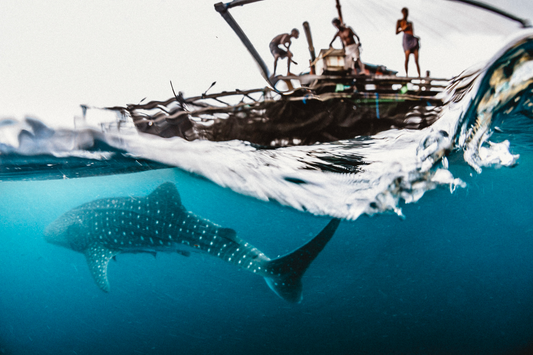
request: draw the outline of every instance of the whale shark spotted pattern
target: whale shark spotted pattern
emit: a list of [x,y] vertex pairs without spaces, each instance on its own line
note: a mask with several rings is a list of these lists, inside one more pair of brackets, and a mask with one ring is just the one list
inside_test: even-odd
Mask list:
[[302,298],[301,278],[311,263],[318,255],[333,236],[340,222],[338,219],[332,219],[324,229],[308,243],[288,255],[272,260],[256,248],[238,237],[233,229],[225,228],[204,219],[185,209],[175,185],[169,182],[162,184],[149,195],[144,197],[126,197],[101,199],[86,203],[65,213],[47,227],[44,234],[46,240],[50,243],[71,249],[85,255],[92,275],[99,288],[106,292],[110,289],[107,274],[108,262],[119,253],[139,253],[176,252],[188,256],[190,251],[202,252],[264,277],[270,288],[280,297],[290,302],[300,302]]

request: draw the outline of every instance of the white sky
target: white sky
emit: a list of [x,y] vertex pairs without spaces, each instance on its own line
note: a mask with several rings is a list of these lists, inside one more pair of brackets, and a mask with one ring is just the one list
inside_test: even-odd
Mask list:
[[[0,118],[10,117],[20,119],[29,115],[57,125],[72,126],[73,117],[82,113],[78,105],[107,106],[124,105],[142,100],[164,100],[172,96],[169,81],[187,96],[195,96],[206,90],[214,80],[218,83],[210,92],[261,87],[265,84],[255,64],[238,39],[213,6],[216,0],[0,0]],[[403,6],[409,7],[416,34],[421,37],[420,61],[423,73],[429,69],[434,77],[449,77],[474,64],[489,59],[505,42],[506,37],[520,29],[517,24],[463,4],[442,0],[341,0],[344,19],[358,34],[363,44],[362,59],[366,62],[385,65],[404,75],[401,35],[394,35],[394,26]],[[299,65],[290,69],[296,73],[306,71],[309,58],[302,22],[306,20],[310,23],[316,51],[326,47],[336,31],[330,22],[337,14],[334,0],[269,0],[230,10],[250,38],[267,64],[272,68],[272,58],[268,49],[270,39],[295,27],[300,29],[301,35],[291,48]],[[497,5],[525,18],[533,19],[533,6],[530,0],[491,0]],[[286,61],[278,63],[278,72],[286,70]],[[411,61],[410,73],[415,75],[415,66]]]

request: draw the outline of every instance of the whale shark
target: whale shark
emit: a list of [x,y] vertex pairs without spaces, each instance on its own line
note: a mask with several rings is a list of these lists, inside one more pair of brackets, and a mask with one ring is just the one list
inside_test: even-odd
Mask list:
[[203,253],[223,260],[240,268],[262,276],[270,288],[280,297],[288,302],[299,303],[302,299],[302,277],[309,266],[331,239],[340,223],[340,219],[332,219],[317,236],[298,249],[282,257],[271,259],[254,246],[238,237],[234,229],[222,227],[189,211],[183,206],[178,190],[173,183],[167,182],[162,184],[147,196],[107,198],[95,200],[81,205],[65,213],[47,226],[44,232],[45,240],[50,243],[67,248],[85,255],[90,271],[98,287],[105,292],[109,292],[108,263],[117,255],[123,253],[141,253],[174,252],[187,256],[192,252]]

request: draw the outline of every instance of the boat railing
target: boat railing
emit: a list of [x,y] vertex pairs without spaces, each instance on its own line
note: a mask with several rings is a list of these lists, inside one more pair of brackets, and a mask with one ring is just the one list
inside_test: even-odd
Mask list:
[[269,87],[246,90],[223,91],[211,94],[205,94],[186,98],[181,94],[165,101],[151,101],[147,103],[133,104],[123,107],[107,108],[113,110],[117,110],[131,117],[135,123],[147,120],[155,124],[165,121],[173,121],[186,118],[203,121],[226,118],[228,114],[243,110],[252,110],[260,112],[269,104],[278,100],[301,101],[313,99],[323,101],[334,98],[357,99],[371,99],[419,100],[423,97],[432,98],[443,91],[449,83],[449,79],[424,77],[371,76],[359,76],[313,75],[307,75],[281,77],[280,80],[298,81],[300,86],[293,90],[282,93]]
[[297,76],[282,76],[278,77],[279,81],[291,82],[292,87],[296,81],[302,87],[308,88],[314,91],[319,92],[326,90],[342,91],[365,92],[374,93],[417,94],[422,96],[435,95],[443,91],[448,87],[450,80],[445,78],[421,77],[400,77],[393,75],[321,75],[308,74]]

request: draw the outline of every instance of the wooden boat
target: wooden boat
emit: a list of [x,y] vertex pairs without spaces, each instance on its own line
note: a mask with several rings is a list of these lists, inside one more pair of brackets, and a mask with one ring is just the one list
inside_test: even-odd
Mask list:
[[[213,141],[244,140],[263,147],[276,147],[334,141],[375,134],[392,128],[403,129],[422,129],[436,121],[443,102],[440,94],[447,87],[448,79],[425,77],[398,77],[395,72],[383,66],[364,63],[369,71],[363,75],[355,75],[344,70],[344,50],[323,50],[315,56],[309,23],[303,24],[309,46],[311,72],[302,75],[271,77],[268,68],[243,31],[230,14],[229,9],[262,0],[235,0],[229,3],[218,3],[214,6],[239,37],[257,63],[268,85],[263,88],[206,94],[185,98],[181,93],[165,101],[153,101],[148,103],[111,108],[120,111],[125,119],[131,119],[139,131],[164,137],[179,136],[188,140],[205,139]],[[339,0],[337,0],[338,17],[342,19]]]

